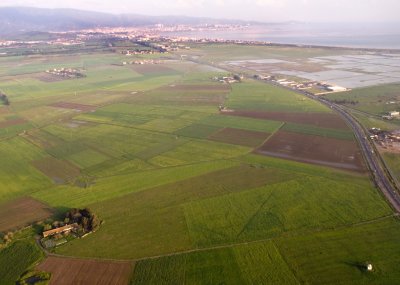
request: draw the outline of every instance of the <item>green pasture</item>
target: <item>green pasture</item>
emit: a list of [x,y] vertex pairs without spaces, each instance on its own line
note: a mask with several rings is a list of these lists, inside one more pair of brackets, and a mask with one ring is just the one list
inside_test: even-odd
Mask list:
[[87,149],[73,154],[68,157],[69,160],[76,165],[82,169],[96,165],[105,161],[109,159],[109,157],[97,151],[91,149]]
[[397,180],[400,181],[400,154],[384,152],[382,155],[387,165],[390,169],[391,171],[394,175]]
[[243,129],[247,130],[265,132],[269,133],[273,133],[281,127],[283,123],[275,121],[255,119],[243,117],[236,116],[222,115],[214,115],[205,118],[205,119],[199,121],[200,124],[208,125],[213,126],[224,128],[228,127],[231,128]]
[[253,110],[262,111],[285,112],[330,112],[330,109],[304,96],[288,90],[268,84],[249,80],[241,83],[232,85],[232,92],[229,96],[227,103],[227,105],[230,109],[239,110]]
[[[195,163],[201,161],[208,161],[226,159],[237,157],[249,153],[252,149],[248,147],[241,146],[222,143],[210,141],[196,141],[192,140],[182,145],[178,146],[174,149],[166,152],[162,154],[162,157],[176,159],[183,162],[184,164],[191,163]],[[157,156],[154,158],[157,159]]]
[[256,46],[227,44],[193,44],[190,51],[185,50],[185,54],[192,54],[197,55],[201,54],[203,59],[210,61],[216,61],[216,62],[237,60],[256,59],[269,59],[294,60],[319,56],[328,56],[333,55],[348,54],[353,52],[346,50],[332,50],[321,48],[310,48],[275,46],[266,47],[268,46]]
[[32,166],[31,162],[45,157],[46,153],[44,151],[21,138],[17,137],[9,140],[0,141],[0,155],[1,159],[0,168],[0,201],[4,201],[19,196],[30,193],[36,190],[42,189],[51,185],[51,181]]
[[124,157],[123,158],[119,158],[107,160],[102,163],[100,163],[91,167],[86,168],[84,172],[90,176],[101,177],[106,177],[108,176],[124,174],[141,171],[148,170],[156,168],[156,167],[143,160],[136,158],[131,159]]
[[0,138],[2,139],[16,136],[17,135],[25,132],[26,131],[27,131],[33,127],[31,123],[27,122],[25,123],[24,123],[12,126],[0,128]]
[[220,249],[211,250],[178,255],[150,260],[141,261],[136,264],[133,277],[131,284],[135,285],[144,284],[280,284],[284,285],[289,284],[299,284],[295,277],[275,246],[272,242],[242,245]]
[[24,273],[33,265],[39,261],[43,256],[42,252],[33,241],[28,241],[24,240],[14,242],[10,245],[4,249],[0,249],[0,283],[3,285],[15,285],[18,278]]
[[[397,284],[400,277],[399,265],[400,259],[400,245],[398,241],[398,237],[400,233],[400,227],[398,218],[387,218],[389,219],[364,224],[351,227],[301,236],[293,237],[284,237],[276,240],[277,247],[301,284]],[[365,264],[368,262],[373,265],[373,271],[368,273],[365,269]]]
[[[143,184],[144,180],[136,181],[145,175],[130,175],[130,194],[114,199],[92,204],[89,206],[106,222],[98,232],[84,239],[75,241],[57,249],[59,253],[81,256],[88,256],[122,258],[136,258],[169,253],[194,248],[189,235],[183,205],[188,202],[195,201],[234,192],[239,192],[249,188],[258,187],[265,184],[285,181],[294,175],[273,170],[259,169],[221,162],[215,165],[208,163],[203,165],[203,172],[199,171],[200,165],[195,169],[187,167],[179,167],[172,171],[148,171],[147,175],[153,174],[157,181],[149,182],[145,185],[134,185],[134,180],[138,184]],[[92,193],[93,202],[101,200],[102,191],[94,186]],[[108,247],[99,246],[109,238],[113,239],[113,245]],[[124,177],[115,177],[112,182],[122,181]],[[190,175],[184,173],[189,170],[197,172]],[[117,231],[119,227],[127,228],[124,232]],[[108,195],[117,196],[115,192],[112,194],[108,187]],[[104,182],[98,181],[99,185],[106,186]],[[165,176],[175,174],[174,178]],[[71,188],[70,194],[76,194]],[[51,204],[55,204],[51,201],[47,200]]]
[[53,125],[45,128],[46,131],[59,138],[66,141],[66,143],[62,143],[53,149],[48,150],[56,155],[60,155],[64,156],[63,152],[67,149],[65,146],[71,146],[69,153],[75,153],[86,148],[91,148],[112,157],[135,156],[135,154],[164,143],[167,144],[172,141],[183,140],[183,138],[176,139],[176,136],[157,132],[152,132],[144,130],[113,125],[99,124],[100,125],[83,126],[76,128],[71,128],[67,126],[59,125]]
[[185,205],[185,213],[191,239],[197,246],[205,247],[217,244],[231,243],[241,241],[256,240],[276,236],[288,232],[302,232],[314,229],[332,228],[345,224],[350,224],[368,220],[390,214],[391,210],[375,190],[367,183],[340,182],[314,177],[303,177],[303,178],[267,186],[251,190],[194,202]]
[[304,134],[309,135],[313,135],[331,138],[347,140],[355,140],[354,135],[352,131],[348,130],[334,129],[322,128],[310,125],[291,123],[285,123],[285,124],[282,128],[282,130],[292,132]]
[[[329,113],[330,109],[312,100],[288,90],[252,80],[230,85],[222,85],[211,78],[228,72],[187,61],[167,61],[158,71],[156,66],[141,68],[121,65],[122,61],[135,60],[116,53],[94,53],[90,54],[0,58],[0,90],[8,95],[12,105],[6,110],[0,107],[0,121],[22,117],[28,123],[0,129],[0,203],[22,196],[30,196],[60,211],[75,207],[90,207],[103,222],[99,230],[82,239],[76,239],[55,249],[55,253],[69,256],[137,260],[131,284],[397,284],[400,279],[398,267],[400,253],[397,239],[400,229],[398,218],[388,217],[394,213],[366,174],[356,173],[253,154],[253,148],[234,144],[238,132],[229,137],[229,132],[217,138],[227,143],[211,140],[214,134],[225,128],[262,132],[272,134],[279,130],[346,140],[354,140],[352,131],[322,128],[301,124],[219,114],[220,104],[230,109],[264,112]],[[275,58],[294,61],[316,56],[343,54],[341,50],[313,48],[203,44],[193,46],[186,54],[200,56],[199,60],[220,61]],[[18,240],[0,251],[0,284],[15,284],[15,279],[42,256],[31,237],[26,240]],[[353,96],[370,112],[369,108],[395,96],[396,84],[372,89],[361,89],[331,96]],[[50,82],[39,81],[40,73],[48,68],[71,67],[83,69],[87,78]],[[86,112],[50,106],[60,101],[94,106],[95,110]],[[394,129],[396,124],[358,115],[363,124]],[[59,185],[36,168],[54,176],[65,170],[72,173]],[[398,155],[384,154],[394,173],[399,173]],[[360,264],[371,261],[376,268],[372,273],[364,272]],[[160,58],[156,55],[142,58]]]
[[372,114],[377,115],[383,115],[388,112],[398,110],[400,109],[400,101],[399,92],[400,84],[387,84],[383,85],[363,88],[359,88],[346,92],[327,95],[326,94],[326,98],[333,101],[337,100],[338,101],[345,100],[349,102],[353,101],[357,103],[355,105],[348,103],[346,103],[349,107]]
[[180,136],[190,137],[195,138],[204,139],[208,137],[210,135],[221,129],[219,126],[214,126],[202,124],[197,124],[197,123],[188,126],[184,128],[178,130],[174,133]]
[[363,114],[358,113],[356,112],[352,112],[353,116],[366,128],[368,129],[373,128],[379,128],[383,130],[396,130],[400,128],[400,121],[393,120],[393,121],[384,120],[378,117],[374,116],[370,116]]
[[107,106],[92,113],[83,114],[74,118],[76,119],[99,123],[112,124],[129,127],[134,127],[150,131],[171,133],[192,123],[208,116],[210,114],[201,111],[197,111],[192,108],[186,109],[182,107],[180,109],[166,106],[126,104],[127,103],[120,103]]
[[60,55],[39,56],[41,55],[33,56],[26,56],[10,57],[0,61],[0,67],[6,67],[7,69],[6,73],[0,73],[0,75],[6,75],[11,76],[36,73],[55,68],[72,68],[85,69],[95,67],[108,66],[112,64],[120,64],[124,58],[120,55],[110,54],[83,54],[81,55]]
[[53,206],[58,207],[82,207],[93,203],[107,200],[113,198],[123,196],[130,193],[144,190],[156,186],[174,182],[201,175],[210,172],[231,167],[238,164],[233,162],[221,160],[220,161],[200,163],[189,165],[151,170],[145,170],[133,173],[129,172],[124,174],[111,176],[98,179],[95,184],[86,189],[70,186],[56,186],[45,188],[32,194],[32,196]]
[[[104,201],[98,196],[103,194],[100,185],[111,179],[100,181],[90,189],[93,194],[92,199],[101,201],[90,205],[107,223],[95,234],[84,240],[80,240],[59,248],[58,252],[62,254],[90,257],[110,257],[123,259],[149,257],[198,248],[206,248],[228,244],[262,240],[289,235],[301,235],[320,230],[339,228],[389,215],[393,212],[379,194],[364,177],[343,172],[331,173],[327,167],[326,172],[319,175],[317,166],[313,166],[314,175],[301,170],[301,164],[295,163],[285,169],[280,166],[287,162],[274,160],[267,166],[255,165],[230,168],[213,172],[205,172],[201,176],[184,179],[178,182],[168,181],[169,183],[152,188],[148,186],[137,190],[131,189],[131,194],[114,199]],[[53,201],[49,194],[41,193],[37,197],[41,197],[51,205],[56,205],[56,199],[61,196],[53,192],[58,189],[52,189]],[[100,246],[108,239],[113,239],[113,246],[105,248]],[[148,172],[159,176],[160,171],[153,170]],[[145,177],[134,175],[129,180],[134,182],[136,177]],[[122,227],[130,230],[121,232],[117,229]],[[114,180],[122,181],[124,177],[120,176]],[[150,208],[152,215],[147,214]],[[75,193],[70,188],[69,193]]]

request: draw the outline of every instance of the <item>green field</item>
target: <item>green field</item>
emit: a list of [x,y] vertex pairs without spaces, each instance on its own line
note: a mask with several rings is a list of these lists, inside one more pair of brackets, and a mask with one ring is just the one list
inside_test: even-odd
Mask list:
[[[355,52],[337,49],[209,44],[190,44],[187,60],[178,53],[130,56],[129,60],[156,58],[162,60],[160,64],[148,66],[122,65],[128,58],[119,53],[126,43],[116,41],[114,53],[100,45],[89,54],[85,52],[64,54],[0,57],[0,90],[9,96],[11,106],[0,108],[0,203],[12,204],[18,197],[31,197],[54,209],[59,216],[70,208],[90,208],[103,222],[98,230],[83,238],[74,239],[54,249],[54,253],[71,257],[128,260],[135,264],[131,284],[396,284],[400,282],[398,237],[400,228],[398,219],[366,173],[353,172],[256,154],[255,149],[279,130],[342,140],[355,140],[351,130],[325,128],[277,119],[269,120],[251,118],[251,112],[297,113],[332,113],[329,108],[292,91],[245,78],[241,83],[223,84],[212,78],[230,73],[206,63],[234,60],[275,58],[283,60],[295,57],[300,60],[312,56],[351,54]],[[0,250],[0,284],[14,284],[21,274],[44,256],[35,243],[34,232],[22,238],[17,234],[14,241]],[[87,77],[76,79],[46,77],[45,69],[68,67],[81,69]],[[234,116],[219,111],[220,106],[249,112],[250,117]],[[398,156],[388,154],[386,158],[395,173],[399,173]],[[365,272],[361,265],[369,260],[374,266],[374,272]],[[365,122],[387,124],[374,117],[358,117]],[[396,90],[389,86],[386,91],[393,95]],[[40,233],[39,225],[34,225],[35,233]]]
[[42,257],[43,259],[43,254],[34,242],[18,241],[13,243],[5,249],[0,250],[0,280],[2,285],[15,285],[18,278],[30,267],[34,264],[38,262]]
[[341,139],[348,140],[354,140],[354,134],[349,130],[332,129],[315,127],[315,126],[301,124],[291,123],[285,123],[285,124],[282,128],[282,130],[304,134],[311,135],[315,135],[325,137]]
[[237,246],[230,248],[219,249],[179,255],[151,260],[141,261],[135,266],[134,277],[131,284],[230,284],[299,284],[275,246],[271,241],[265,243],[261,243]]
[[256,110],[280,112],[330,112],[330,110],[325,106],[303,96],[282,88],[276,87],[271,85],[267,85],[261,82],[251,82],[253,81],[240,84],[233,85],[233,89],[227,102],[227,106],[232,109],[249,110]]
[[[398,268],[400,247],[398,242],[399,228],[399,222],[398,218],[391,218],[385,220],[334,231],[328,231],[299,237],[289,238],[282,238],[277,240],[277,245],[280,251],[295,274],[302,283],[317,284],[396,284],[400,278]],[[366,272],[363,266],[366,262],[370,262],[374,267],[374,272]]]
[[383,157],[386,163],[389,167],[392,172],[392,173],[396,179],[400,181],[400,154],[392,153],[385,153],[384,152]]
[[398,92],[400,85],[398,84],[388,84],[384,85],[364,88],[360,88],[347,92],[340,93],[336,94],[327,95],[326,98],[333,101],[338,101],[342,100],[353,101],[357,103],[353,105],[354,104],[345,103],[352,108],[372,114],[381,116],[390,111],[394,111],[400,109],[399,93]]
[[279,129],[282,124],[281,122],[272,121],[266,120],[261,120],[249,118],[231,116],[216,115],[205,118],[199,122],[203,124],[225,128],[227,127],[248,130],[272,133],[278,129]]

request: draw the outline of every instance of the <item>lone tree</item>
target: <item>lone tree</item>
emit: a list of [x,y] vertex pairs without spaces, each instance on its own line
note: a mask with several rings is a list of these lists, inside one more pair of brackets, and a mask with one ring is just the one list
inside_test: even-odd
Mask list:
[[233,77],[236,81],[241,82],[242,79],[240,75],[235,74]]
[[0,99],[3,103],[3,104],[8,106],[9,104],[10,106],[10,102],[8,98],[4,93],[0,92]]

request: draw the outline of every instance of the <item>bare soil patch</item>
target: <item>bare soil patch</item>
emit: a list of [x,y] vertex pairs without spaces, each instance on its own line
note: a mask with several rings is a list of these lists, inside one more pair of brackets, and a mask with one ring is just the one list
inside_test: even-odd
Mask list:
[[228,115],[248,117],[252,118],[261,119],[272,120],[284,122],[289,122],[301,124],[305,124],[314,125],[319,127],[337,129],[349,129],[349,128],[343,119],[339,116],[335,114],[329,113],[310,113],[288,112],[274,112],[252,111],[245,111],[238,110],[228,113],[221,113],[224,115]]
[[269,133],[260,132],[231,128],[225,128],[208,137],[209,139],[221,142],[240,145],[252,147],[256,147],[263,143],[270,135]]
[[144,64],[142,65],[133,65],[133,69],[137,72],[144,75],[163,74],[167,74],[165,75],[171,74],[175,74],[178,72],[177,71],[162,64]]
[[228,85],[218,84],[211,84],[197,85],[181,84],[179,85],[172,85],[161,88],[162,90],[169,91],[201,91],[228,92],[231,90],[230,89]]
[[43,159],[32,162],[33,166],[44,174],[48,177],[53,180],[53,182],[57,184],[61,184],[66,183],[75,179],[80,175],[80,169],[71,163],[67,161],[57,159],[53,157],[48,157]]
[[42,72],[44,73],[40,73],[34,76],[34,78],[40,81],[48,83],[57,82],[67,80],[67,78],[59,76],[49,73],[48,73]]
[[96,110],[96,107],[91,105],[86,105],[77,103],[63,102],[58,102],[51,104],[48,106],[59,108],[67,109],[71,109],[79,111],[92,111]]
[[0,232],[5,232],[9,230],[12,230],[25,227],[35,222],[43,220],[49,217],[53,214],[53,210],[48,206],[32,198],[28,197],[23,197],[0,205]]
[[0,106],[0,115],[8,114],[9,112],[9,108],[5,106]]
[[5,121],[1,121],[0,124],[0,129],[3,128],[5,128],[17,125],[21,125],[27,123],[27,121],[23,119],[19,118],[18,119],[14,119]]
[[191,105],[193,104],[200,105],[219,105],[224,103],[226,99],[225,100],[225,95],[208,95],[204,96],[198,95],[195,95],[191,96],[163,96],[160,100],[168,102],[175,102],[183,104],[187,104]]
[[45,259],[42,263],[37,266],[37,269],[41,271],[50,272],[52,275],[50,280],[50,284],[59,285],[68,285],[72,284],[79,285],[124,285],[129,284],[133,269],[132,263],[128,262],[104,261],[56,257],[50,256]]
[[256,150],[256,153],[276,157],[294,160],[308,163],[333,167],[347,170],[351,170],[363,172],[365,170],[362,156],[357,144],[353,141],[343,140],[318,136],[308,135],[283,131],[278,131],[275,135],[266,142],[263,146]]

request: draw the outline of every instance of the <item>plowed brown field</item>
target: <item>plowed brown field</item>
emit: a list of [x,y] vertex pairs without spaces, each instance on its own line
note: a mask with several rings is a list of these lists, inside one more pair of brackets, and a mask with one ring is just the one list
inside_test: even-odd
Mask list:
[[344,120],[336,114],[328,113],[308,113],[286,112],[273,112],[251,111],[245,111],[235,110],[237,111],[221,114],[227,115],[240,116],[261,119],[273,120],[285,122],[289,122],[301,124],[307,124],[314,125],[319,127],[337,129],[349,129]]
[[66,109],[72,109],[80,111],[93,111],[97,108],[95,106],[80,104],[76,103],[62,102],[58,102],[56,103],[51,104],[48,106],[54,107]]
[[131,262],[104,261],[94,260],[80,259],[56,257],[50,256],[45,259],[42,263],[37,266],[38,270],[52,273],[50,285],[124,285],[128,285],[133,271],[133,267]]
[[226,143],[235,144],[252,147],[256,147],[263,143],[270,135],[269,133],[237,129],[233,128],[224,128],[216,133],[212,134],[209,139]]
[[27,121],[23,119],[11,119],[13,120],[9,120],[0,122],[0,129],[3,128],[5,128],[17,125],[21,125],[27,123]]
[[5,204],[0,205],[0,232],[3,232],[20,228],[27,226],[35,222],[43,220],[49,217],[53,214],[53,210],[46,205],[32,198],[28,197],[24,197],[8,202]]
[[322,165],[349,170],[364,171],[363,159],[357,144],[354,141],[342,140],[331,138],[281,131],[279,131],[262,146],[256,152],[260,154],[288,159],[315,164]]

